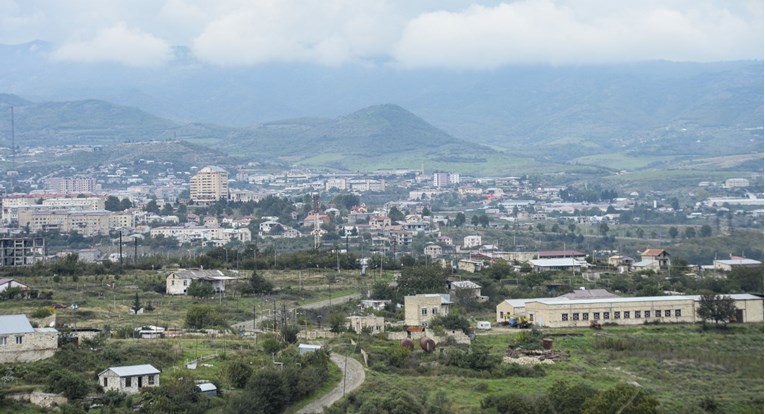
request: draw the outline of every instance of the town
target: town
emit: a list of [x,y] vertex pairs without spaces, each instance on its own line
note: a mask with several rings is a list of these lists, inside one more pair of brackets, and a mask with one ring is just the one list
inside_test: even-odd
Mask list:
[[[96,145],[29,150],[13,156],[21,160],[3,182],[0,270],[0,355],[3,403],[107,412],[256,412],[352,411],[374,396],[368,390],[349,400],[341,397],[369,381],[386,390],[403,375],[467,375],[477,395],[500,381],[563,375],[576,358],[592,358],[599,352],[647,353],[642,335],[650,333],[667,348],[681,337],[735,332],[748,339],[763,325],[762,175],[735,176],[658,190],[624,184],[612,187],[557,176],[475,177],[454,172],[401,169],[346,173],[308,169],[275,170],[257,165],[190,165],[146,157],[130,162],[42,172],[23,165],[61,153],[100,151]],[[722,397],[667,396],[654,389],[639,398],[670,413],[682,404],[735,406]],[[436,411],[477,409],[475,404],[430,387],[423,396],[406,394],[407,404],[429,404]],[[570,400],[553,402],[554,385],[544,394],[537,393],[520,401],[485,396],[478,406],[502,411],[503,404],[578,404]],[[579,391],[596,399],[621,398],[588,385]],[[618,374],[618,381],[647,383]],[[341,393],[326,392],[340,380]],[[584,350],[579,336],[594,342]],[[680,336],[668,338],[666,328]]]

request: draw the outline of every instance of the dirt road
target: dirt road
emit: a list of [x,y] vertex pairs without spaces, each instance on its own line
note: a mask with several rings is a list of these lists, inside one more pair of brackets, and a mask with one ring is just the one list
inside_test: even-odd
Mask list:
[[346,394],[361,386],[365,379],[365,372],[361,363],[355,359],[340,354],[332,353],[330,358],[340,369],[343,373],[343,377],[338,385],[329,392],[317,400],[316,400],[299,410],[296,414],[322,413],[324,407],[328,407],[340,399]]

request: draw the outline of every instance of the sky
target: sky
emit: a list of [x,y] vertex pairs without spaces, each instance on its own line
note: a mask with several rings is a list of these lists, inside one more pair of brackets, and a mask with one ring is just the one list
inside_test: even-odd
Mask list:
[[75,62],[117,62],[128,66],[147,67],[169,64],[173,56],[173,46],[186,46],[201,62],[220,67],[249,67],[275,62],[292,62],[331,66],[354,65],[389,65],[403,69],[433,68],[451,70],[490,70],[516,64],[575,65],[659,60],[704,62],[763,58],[763,0],[527,0],[505,1],[407,0],[301,0],[0,0],[0,44],[18,44],[40,39],[52,44],[52,60]]

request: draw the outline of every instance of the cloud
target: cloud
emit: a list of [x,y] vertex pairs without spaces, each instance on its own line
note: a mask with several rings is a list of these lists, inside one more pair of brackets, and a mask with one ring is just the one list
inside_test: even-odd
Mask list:
[[53,54],[53,58],[57,60],[87,62],[116,62],[132,66],[156,66],[165,63],[171,56],[170,46],[163,40],[151,34],[127,27],[125,23],[120,22],[113,26],[99,30],[94,37],[87,40],[66,43],[57,49]]
[[220,16],[207,24],[193,42],[193,50],[200,59],[217,65],[254,65],[272,61],[307,62],[329,65],[337,65],[387,53],[406,22],[395,14],[384,1],[359,2],[350,0],[311,2],[280,0],[247,3]]
[[400,67],[443,67],[463,69],[490,69],[513,64],[533,63],[556,64],[603,63],[661,59],[705,61],[762,58],[762,3],[750,2],[737,13],[725,7],[702,1],[642,2],[523,0],[489,7],[475,5],[458,12],[440,11],[425,13],[411,20],[403,31],[401,38],[393,48],[392,56]]
[[275,62],[298,62],[324,65],[373,64],[384,60],[399,68],[489,69],[521,63],[572,64],[623,62],[658,59],[701,61],[763,58],[763,0],[651,0],[629,1],[599,0],[426,0],[408,1],[382,0],[215,0],[70,0],[65,2],[50,0],[0,0],[0,43],[20,43],[40,38],[58,46],[55,59],[81,61],[110,61],[133,65],[155,65],[166,61],[170,45],[189,46],[200,61],[219,66],[249,66]]

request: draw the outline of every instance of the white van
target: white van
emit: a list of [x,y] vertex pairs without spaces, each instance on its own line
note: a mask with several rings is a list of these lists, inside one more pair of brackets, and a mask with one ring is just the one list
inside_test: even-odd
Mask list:
[[477,324],[477,329],[482,330],[487,330],[491,329],[491,323],[488,321],[478,321]]

